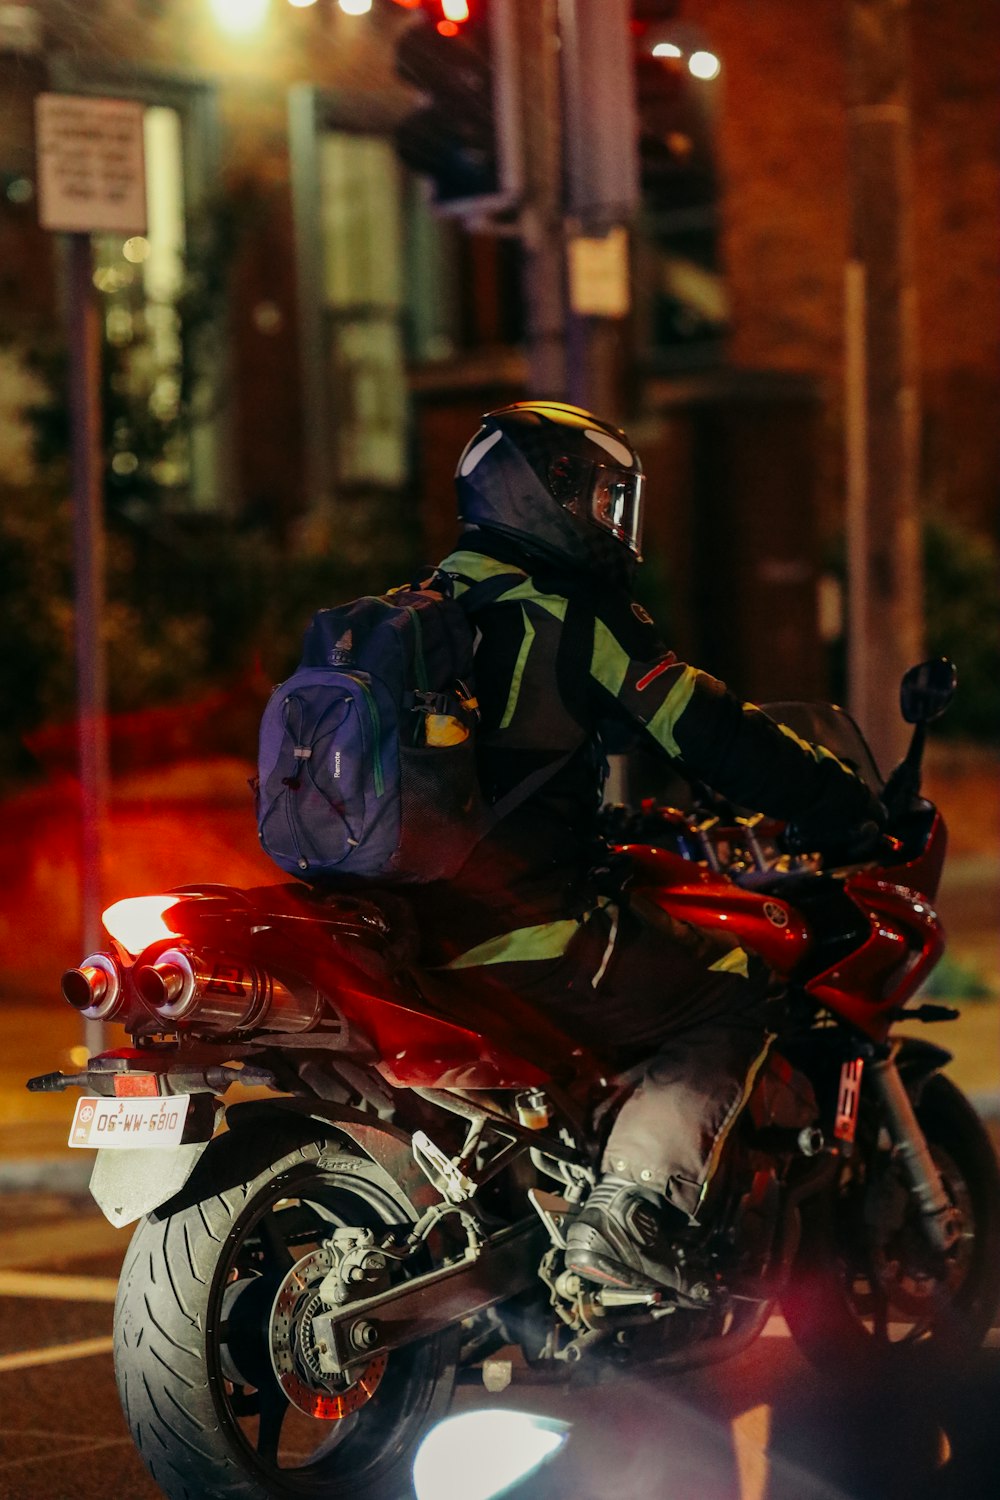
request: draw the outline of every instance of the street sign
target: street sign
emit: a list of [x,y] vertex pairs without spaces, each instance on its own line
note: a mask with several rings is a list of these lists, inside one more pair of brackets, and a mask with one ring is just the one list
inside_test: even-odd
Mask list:
[[40,223],[44,229],[80,233],[120,233],[131,236],[146,231],[146,202],[143,142],[143,104],[137,101],[43,92],[36,97],[36,129]]
[[581,235],[571,237],[568,243],[569,297],[571,310],[576,316],[615,319],[627,317],[630,307],[629,243],[627,229],[618,225],[602,237]]

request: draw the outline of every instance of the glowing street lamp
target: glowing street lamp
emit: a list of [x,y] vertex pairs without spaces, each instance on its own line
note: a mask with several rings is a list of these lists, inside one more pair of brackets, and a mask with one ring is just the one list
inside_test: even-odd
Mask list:
[[248,35],[261,27],[266,18],[271,0],[210,0],[210,8],[218,23],[225,31],[234,36]]
[[721,63],[719,59],[714,53],[704,50],[700,50],[692,53],[688,60],[688,68],[693,76],[702,80],[709,81],[717,78],[721,70]]

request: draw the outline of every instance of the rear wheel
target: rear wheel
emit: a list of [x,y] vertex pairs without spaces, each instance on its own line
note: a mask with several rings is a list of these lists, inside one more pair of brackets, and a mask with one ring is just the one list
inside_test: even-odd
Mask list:
[[795,1341],[812,1362],[835,1372],[858,1360],[890,1369],[920,1368],[932,1361],[960,1358],[980,1346],[992,1322],[1000,1294],[1000,1179],[995,1152],[978,1116],[950,1080],[938,1074],[928,1081],[916,1106],[917,1117],[958,1218],[959,1235],[948,1253],[933,1250],[922,1227],[916,1205],[884,1136],[873,1130],[869,1149],[860,1151],[851,1172],[832,1193],[803,1208],[803,1235],[791,1289],[783,1299],[783,1310]]
[[311,1329],[312,1315],[321,1309],[318,1287],[330,1268],[336,1230],[380,1231],[403,1220],[401,1206],[375,1165],[328,1142],[312,1141],[293,1150],[231,1135],[216,1147],[229,1155],[225,1179],[241,1185],[139,1224],[123,1268],[115,1314],[115,1365],[120,1397],[132,1435],[151,1475],[170,1500],[313,1500],[409,1500],[412,1451],[428,1426],[446,1412],[454,1383],[454,1337],[445,1334],[374,1358],[350,1379],[323,1375]]

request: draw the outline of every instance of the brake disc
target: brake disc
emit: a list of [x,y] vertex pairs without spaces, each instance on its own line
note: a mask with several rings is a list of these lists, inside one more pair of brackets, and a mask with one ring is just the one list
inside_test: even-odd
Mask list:
[[274,1374],[288,1400],[300,1410],[312,1417],[332,1421],[341,1420],[362,1407],[376,1391],[386,1368],[388,1356],[384,1353],[375,1355],[358,1375],[326,1375],[321,1368],[313,1327],[315,1315],[326,1311],[318,1288],[338,1261],[332,1246],[322,1246],[301,1258],[289,1271],[282,1282],[273,1304],[269,1328],[269,1349]]

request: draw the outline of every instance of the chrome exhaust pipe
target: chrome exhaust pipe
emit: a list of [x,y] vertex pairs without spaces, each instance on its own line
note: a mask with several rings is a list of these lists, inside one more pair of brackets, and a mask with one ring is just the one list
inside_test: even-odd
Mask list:
[[84,958],[79,967],[66,970],[60,979],[63,997],[88,1020],[111,1021],[121,1016],[128,1008],[120,966],[114,956],[104,953],[97,953]]
[[137,966],[132,977],[142,1001],[171,1029],[223,1033],[259,1030],[302,1032],[314,1029],[324,1017],[324,1000],[316,989],[293,990],[253,963],[225,955],[200,956],[186,947],[178,946],[162,951],[153,963]]

